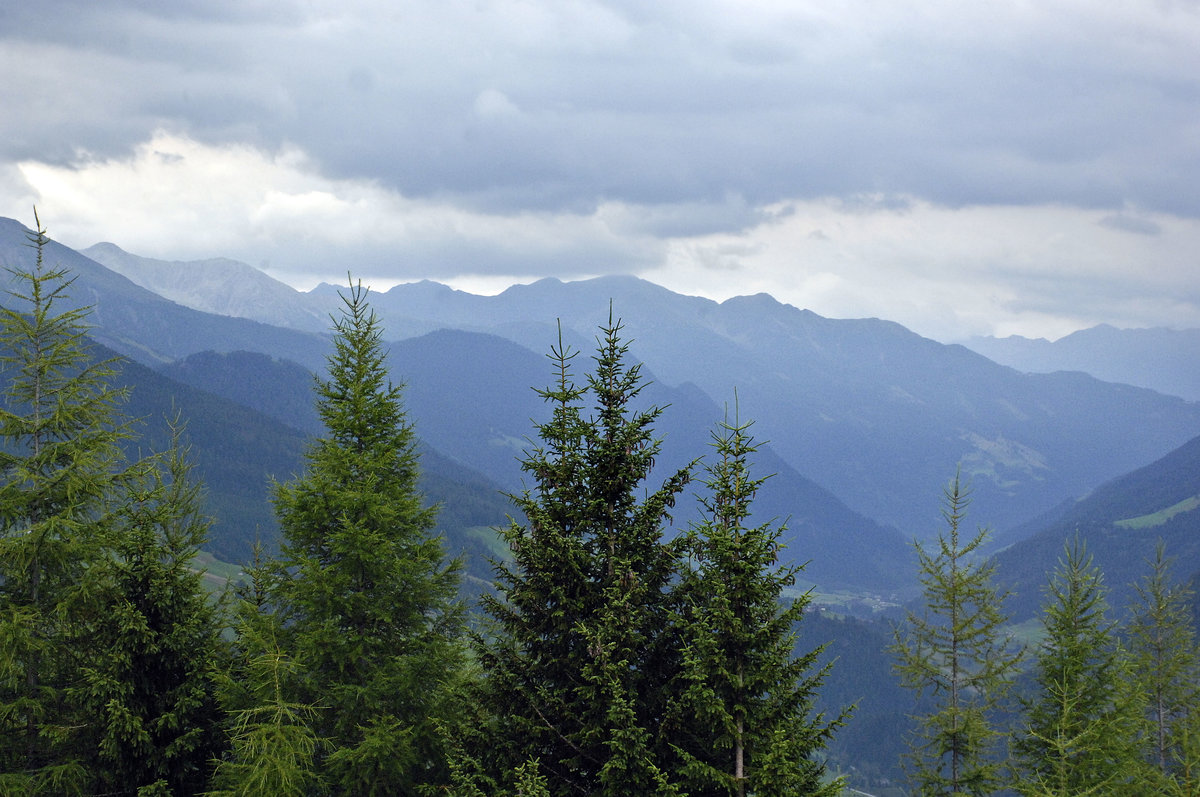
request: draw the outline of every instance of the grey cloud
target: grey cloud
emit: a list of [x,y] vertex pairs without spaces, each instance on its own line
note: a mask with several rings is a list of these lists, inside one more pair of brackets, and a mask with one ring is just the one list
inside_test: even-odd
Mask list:
[[1161,226],[1152,221],[1123,214],[1111,214],[1100,219],[1098,223],[1107,228],[1143,235],[1153,236],[1161,234],[1162,230]]
[[[652,247],[632,246],[626,242],[583,238],[537,246],[517,244],[505,248],[492,240],[473,240],[464,237],[448,235],[444,238],[418,238],[380,245],[365,244],[354,247],[354,268],[356,273],[399,280],[412,280],[432,277],[446,279],[467,275],[507,277],[513,275],[532,277],[554,276],[569,279],[611,274],[629,274],[654,265],[661,254]],[[280,273],[310,271],[314,264],[345,262],[346,251],[343,247],[320,239],[301,242],[277,241],[259,248],[249,247],[239,255],[251,263],[269,261]]]
[[750,205],[740,196],[730,195],[722,202],[665,204],[628,207],[615,222],[610,224],[618,233],[638,235],[650,235],[662,238],[690,237],[720,232],[736,232],[756,225],[769,218],[768,214]]
[[[945,204],[1062,202],[1098,208],[1138,207],[1200,216],[1200,145],[1194,139],[1200,83],[1194,55],[1170,40],[1148,54],[1120,40],[1120,24],[1087,36],[1052,27],[996,33],[974,29],[966,41],[913,23],[882,33],[866,17],[755,22],[752,11],[723,20],[706,11],[638,3],[524,6],[508,15],[489,6],[371,6],[322,27],[299,4],[212,2],[130,3],[27,3],[8,13],[8,43],[38,44],[69,117],[37,103],[36,67],[29,68],[26,88],[0,88],[5,106],[28,109],[21,117],[0,122],[0,155],[68,161],[79,146],[103,157],[127,152],[159,125],[214,143],[246,140],[268,148],[295,142],[331,177],[367,177],[410,196],[442,198],[489,212],[567,208],[582,213],[608,199],[665,207],[641,228],[663,236],[754,224],[758,206],[793,197],[876,194],[917,196]],[[729,195],[742,196],[747,208],[728,212]]]

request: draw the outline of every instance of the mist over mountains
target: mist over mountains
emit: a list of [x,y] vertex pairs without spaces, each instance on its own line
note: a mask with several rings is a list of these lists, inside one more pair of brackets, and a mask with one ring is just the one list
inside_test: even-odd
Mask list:
[[1004,338],[978,337],[970,339],[965,345],[997,362],[1025,371],[1043,373],[1068,370],[1081,371],[1104,380],[1138,385],[1194,401],[1200,400],[1200,329],[1175,330],[1166,328],[1118,329],[1109,325],[1100,325],[1073,333],[1055,341],[1012,336]]
[[[552,378],[544,354],[559,337],[579,351],[579,376],[589,368],[596,327],[612,314],[623,319],[633,354],[654,378],[645,400],[668,407],[658,430],[665,437],[661,468],[676,467],[706,453],[710,430],[728,408],[755,420],[755,436],[769,442],[756,462],[761,473],[775,473],[761,495],[760,517],[789,520],[789,557],[810,562],[807,577],[826,586],[891,590],[913,579],[906,540],[938,531],[940,487],[960,468],[974,490],[969,522],[993,527],[999,544],[1013,546],[1043,530],[1030,522],[1051,516],[1098,486],[1157,461],[1200,434],[1200,404],[1145,387],[1107,382],[1082,372],[1024,373],[962,346],[938,344],[887,320],[831,320],[760,294],[721,302],[680,295],[641,280],[625,277],[566,283],[551,279],[511,288],[496,296],[475,296],[427,281],[370,294],[385,325],[393,379],[407,383],[405,401],[424,443],[475,489],[517,491],[522,484],[518,458],[545,409],[534,392]],[[78,252],[56,245],[46,250],[49,260],[78,274],[74,296],[92,306],[96,339],[167,377],[233,401],[300,433],[314,432],[304,380],[323,365],[329,314],[339,307],[338,289],[327,285],[302,294],[235,260],[168,262],[132,256],[109,243]],[[0,222],[0,259],[9,266],[27,261],[22,225],[5,219]],[[681,508],[676,524],[687,523],[689,509]]]

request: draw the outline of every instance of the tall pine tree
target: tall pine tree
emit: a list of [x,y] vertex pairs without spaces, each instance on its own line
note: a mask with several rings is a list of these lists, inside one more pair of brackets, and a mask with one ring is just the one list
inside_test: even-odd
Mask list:
[[[621,339],[622,325],[610,317],[599,338],[594,370],[580,387],[571,376],[574,353],[560,344],[551,352],[556,384],[539,392],[553,410],[522,466],[534,482],[531,489],[513,498],[525,522],[515,522],[503,532],[512,552],[511,562],[498,564],[498,595],[485,599],[484,606],[494,620],[493,634],[478,652],[486,679],[485,702],[494,720],[481,737],[498,778],[536,759],[550,794],[672,794],[675,790],[654,739],[665,708],[665,685],[674,658],[669,639],[669,585],[676,570],[677,554],[661,539],[672,507],[689,478],[688,468],[671,474],[660,486],[643,495],[660,446],[652,430],[661,409],[633,409],[645,385],[638,365],[627,364],[628,344]],[[591,397],[595,413],[585,414],[584,402]]]
[[1003,786],[999,737],[995,724],[1001,700],[1010,688],[1023,655],[1000,630],[1007,621],[1002,606],[1005,595],[993,586],[994,565],[978,556],[988,533],[982,528],[965,540],[960,529],[969,503],[968,492],[957,475],[944,490],[943,515],[947,528],[939,534],[933,549],[916,544],[923,595],[923,613],[910,612],[906,623],[896,630],[893,652],[903,685],[931,701],[931,711],[916,717],[917,723],[907,769],[922,795],[989,795]]
[[807,593],[794,601],[784,598],[784,589],[793,586],[798,568],[778,564],[782,527],[774,524],[750,525],[753,499],[765,479],[751,477],[749,460],[757,449],[746,423],[725,421],[714,435],[715,461],[706,467],[708,495],[701,499],[704,520],[685,535],[682,546],[689,560],[676,591],[679,612],[676,619],[684,659],[662,735],[679,756],[675,764],[686,792],[693,797],[744,797],[748,795],[830,795],[840,793],[840,783],[826,780],[824,766],[817,757],[840,719],[829,722],[812,712],[815,696],[826,670],[813,670],[821,648],[795,656],[795,628],[809,602]]
[[304,475],[276,488],[275,499],[283,540],[270,598],[282,627],[281,647],[297,668],[291,702],[317,709],[312,729],[321,744],[315,755],[317,774],[340,793],[406,795],[448,778],[436,725],[454,715],[453,701],[465,654],[462,638],[463,612],[457,598],[458,562],[447,563],[440,538],[432,533],[436,509],[425,505],[417,486],[418,470],[415,434],[402,406],[400,387],[388,381],[380,324],[360,283],[351,286],[338,321],[327,377],[317,380],[317,406],[326,431],[308,450]]
[[4,369],[4,405],[0,409],[0,751],[0,792],[67,793],[81,789],[88,780],[86,730],[94,725],[72,688],[81,681],[82,667],[93,658],[95,628],[111,524],[110,510],[126,473],[118,444],[129,434],[116,409],[125,395],[109,386],[114,364],[95,360],[86,337],[86,309],[64,309],[72,280],[64,270],[46,267],[42,256],[49,240],[39,223],[29,239],[37,254],[33,270],[12,270],[19,288],[12,294],[17,306],[0,310],[0,361]]

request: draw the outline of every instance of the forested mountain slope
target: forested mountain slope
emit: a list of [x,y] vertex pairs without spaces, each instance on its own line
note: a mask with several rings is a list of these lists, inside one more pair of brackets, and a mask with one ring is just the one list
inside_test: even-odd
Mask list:
[[[740,297],[720,303],[677,294],[633,277],[610,277],[571,283],[551,279],[512,287],[497,296],[475,296],[428,281],[402,285],[372,296],[392,339],[415,337],[443,328],[486,332],[506,338],[539,353],[557,336],[559,320],[569,341],[586,344],[611,307],[626,323],[633,351],[667,385],[695,384],[719,405],[736,389],[756,417],[771,423],[774,449],[785,461],[859,511],[910,536],[926,536],[937,525],[936,491],[960,463],[973,484],[976,515],[998,529],[1014,527],[1105,480],[1146,464],[1200,432],[1200,406],[1075,374],[1021,374],[958,346],[948,346],[920,337],[896,324],[876,319],[832,320],[778,302],[766,295]],[[311,307],[336,307],[338,287],[324,284],[305,296]]]
[[1016,594],[1010,606],[1019,620],[1033,615],[1040,605],[1046,576],[1062,555],[1064,544],[1078,536],[1087,546],[1111,591],[1110,604],[1122,612],[1135,597],[1131,586],[1145,576],[1158,539],[1164,540],[1167,555],[1175,558],[1174,576],[1181,582],[1200,572],[1200,436],[1155,462],[1102,485],[1069,506],[1065,506],[1037,532],[996,555],[999,579],[1013,586]]
[[[131,361],[123,362],[118,380],[132,389],[127,411],[144,422],[143,445],[159,451],[169,441],[166,419],[176,412],[185,423],[198,478],[204,481],[207,494],[207,509],[214,521],[207,549],[223,560],[238,563],[248,562],[256,538],[273,548],[278,532],[271,499],[272,481],[288,481],[303,468],[303,452],[313,429],[303,430],[209,390],[183,383]],[[494,482],[425,446],[421,448],[421,488],[430,503],[440,503],[437,530],[446,536],[446,547],[451,554],[466,553],[467,574],[476,579],[489,580],[492,572],[486,557],[495,553],[494,537],[485,529],[504,522],[511,510]],[[229,360],[243,367],[222,369],[225,376],[236,374],[238,382],[258,384],[266,397],[301,387],[293,381],[272,379],[270,373],[296,374],[297,365],[263,360],[261,355],[229,355]],[[306,377],[303,391],[291,395],[295,402],[312,404],[311,376]],[[205,375],[210,378],[220,369],[209,369]],[[209,381],[208,387],[221,388]]]

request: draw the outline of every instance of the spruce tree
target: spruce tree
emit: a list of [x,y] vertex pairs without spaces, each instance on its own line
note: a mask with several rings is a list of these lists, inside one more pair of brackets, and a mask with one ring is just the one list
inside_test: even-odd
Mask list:
[[923,612],[909,612],[906,623],[896,629],[893,650],[902,685],[929,699],[930,711],[918,715],[906,767],[922,795],[990,795],[1001,788],[1005,779],[1001,767],[1000,734],[995,725],[1000,703],[1011,686],[1023,656],[1001,630],[1007,619],[1002,607],[1005,595],[993,585],[994,565],[978,555],[988,536],[984,527],[965,540],[961,530],[970,495],[957,474],[944,490],[942,514],[946,524],[932,548],[915,543],[923,593]]
[[119,443],[129,435],[116,410],[125,395],[109,386],[114,363],[94,358],[86,337],[86,309],[64,309],[72,280],[64,270],[45,266],[43,257],[48,238],[39,223],[29,239],[37,254],[33,270],[11,270],[19,287],[12,295],[17,306],[0,310],[0,361],[4,369],[4,404],[0,409],[0,757],[0,792],[67,793],[81,789],[89,776],[85,765],[89,752],[81,737],[93,723],[70,688],[80,682],[82,669],[94,654],[93,634],[104,562],[108,555],[109,513],[125,473]]
[[766,478],[751,477],[749,460],[757,449],[747,423],[723,421],[714,437],[715,461],[706,467],[708,495],[701,498],[703,520],[685,535],[682,547],[689,561],[676,591],[678,632],[684,660],[663,732],[678,757],[677,763],[685,791],[693,797],[743,797],[747,795],[832,795],[840,792],[841,783],[825,779],[824,765],[817,757],[840,719],[828,722],[813,713],[814,698],[827,669],[813,670],[821,648],[795,656],[795,628],[810,600],[807,593],[792,601],[783,597],[800,568],[778,564],[782,526],[773,524],[750,525],[753,499]]
[[1150,572],[1137,587],[1138,595],[1127,630],[1133,681],[1143,691],[1149,727],[1149,761],[1154,775],[1156,792],[1165,795],[1193,795],[1200,792],[1200,743],[1195,734],[1200,713],[1200,655],[1189,613],[1191,594],[1185,587],[1173,585],[1169,579],[1170,559],[1166,556],[1164,544],[1159,540],[1154,559],[1149,561]]
[[452,702],[465,651],[461,640],[463,613],[457,598],[458,562],[447,563],[440,538],[432,533],[436,509],[426,505],[417,487],[418,466],[415,434],[402,406],[400,387],[388,381],[380,324],[360,283],[351,286],[336,326],[327,377],[317,379],[317,407],[326,432],[308,448],[304,474],[274,491],[283,540],[270,597],[282,628],[281,648],[297,666],[292,702],[316,707],[312,730],[321,743],[316,753],[316,770],[334,791],[359,794],[412,794],[423,785],[442,782],[447,776],[436,725],[454,713]]
[[208,521],[200,514],[200,486],[192,479],[176,421],[171,449],[164,456],[141,463],[114,511],[112,556],[102,561],[103,592],[92,640],[95,652],[81,667],[82,681],[75,689],[91,720],[88,742],[95,752],[90,764],[93,791],[104,794],[185,795],[198,793],[206,783],[211,760],[221,747],[215,676],[224,659],[217,612],[203,584],[203,571],[196,568],[196,553],[207,537]]
[[[656,407],[640,410],[633,407],[645,385],[638,365],[626,363],[628,344],[621,339],[622,325],[611,317],[601,329],[594,368],[583,387],[573,382],[573,353],[560,342],[551,352],[556,384],[538,392],[552,406],[551,418],[538,427],[538,442],[522,463],[534,486],[513,499],[523,519],[502,531],[512,551],[512,561],[498,563],[498,596],[485,596],[484,607],[495,622],[491,637],[480,646],[479,657],[487,681],[484,700],[494,719],[482,735],[483,755],[502,776],[536,759],[550,795],[587,794],[674,793],[653,735],[662,718],[673,655],[669,643],[669,587],[678,556],[662,538],[670,510],[689,477],[688,468],[669,475],[659,487],[643,495],[659,446],[652,427],[662,411]],[[590,397],[595,413],[585,415],[584,402]]]
[[1147,769],[1141,754],[1142,704],[1132,680],[1128,656],[1116,637],[1114,622],[1109,621],[1102,576],[1078,538],[1067,549],[1047,588],[1048,600],[1042,611],[1045,636],[1038,649],[1035,671],[1035,695],[1025,706],[1023,726],[1013,742],[1019,771],[1015,787],[1021,794],[1042,797],[1081,797],[1085,795],[1140,795],[1148,793]]

